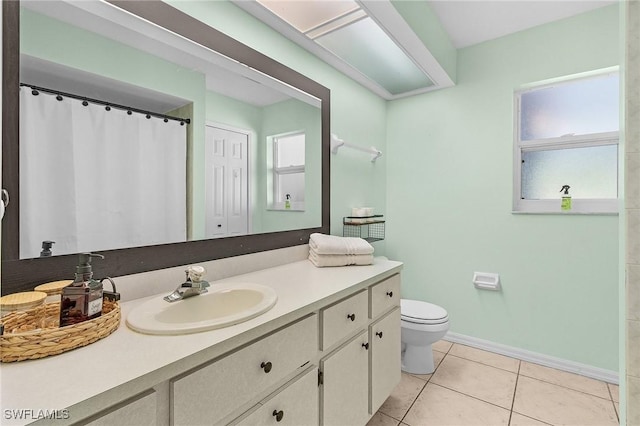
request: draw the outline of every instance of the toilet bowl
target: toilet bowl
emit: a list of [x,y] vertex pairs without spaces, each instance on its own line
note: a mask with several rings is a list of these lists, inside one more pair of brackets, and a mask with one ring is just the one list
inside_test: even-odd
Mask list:
[[432,348],[432,344],[443,338],[449,328],[449,321],[447,311],[440,306],[421,301],[405,299],[401,299],[401,357],[402,371],[413,374],[431,374],[435,369]]

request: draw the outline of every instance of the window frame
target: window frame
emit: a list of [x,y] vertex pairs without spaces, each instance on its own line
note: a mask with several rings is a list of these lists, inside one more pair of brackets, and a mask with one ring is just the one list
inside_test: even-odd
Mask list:
[[304,211],[305,207],[305,201],[292,201],[290,210],[285,208],[284,194],[280,194],[280,178],[282,175],[301,174],[305,177],[305,187],[306,185],[306,177],[305,173],[306,161],[306,148],[305,151],[305,164],[301,165],[278,167],[278,160],[279,140],[283,138],[293,137],[303,135],[306,143],[306,132],[302,130],[293,132],[272,136],[272,157],[273,165],[272,169],[273,185],[273,202],[272,208],[276,210],[283,210]]
[[[572,135],[550,138],[521,141],[521,96],[525,93],[573,82],[583,79],[601,77],[619,72],[616,66],[615,68],[585,74],[570,76],[550,82],[527,85],[514,91],[514,114],[513,175],[513,214],[582,214],[617,215],[619,211],[620,189],[620,131]],[[540,199],[534,200],[522,198],[522,156],[523,152],[605,146],[608,145],[617,145],[618,161],[616,168],[617,180],[617,197],[609,199],[572,199],[572,209],[564,212],[560,208],[561,198],[559,190],[557,199]]]

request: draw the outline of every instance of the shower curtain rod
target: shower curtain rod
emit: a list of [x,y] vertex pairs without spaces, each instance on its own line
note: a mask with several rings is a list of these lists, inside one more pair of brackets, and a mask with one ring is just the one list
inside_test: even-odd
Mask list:
[[38,92],[41,91],[59,96],[58,100],[62,100],[62,97],[66,97],[93,103],[96,104],[103,105],[108,108],[115,108],[126,111],[130,114],[134,112],[142,114],[146,114],[148,119],[152,116],[162,118],[166,121],[169,120],[173,120],[181,122],[181,124],[185,123],[190,124],[191,120],[188,118],[175,117],[167,115],[143,110],[100,100],[77,95],[37,86],[25,83],[20,83],[20,87],[29,87],[34,91]]

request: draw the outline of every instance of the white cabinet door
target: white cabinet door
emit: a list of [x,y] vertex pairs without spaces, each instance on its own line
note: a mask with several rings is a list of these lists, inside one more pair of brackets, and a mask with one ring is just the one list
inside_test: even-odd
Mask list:
[[401,334],[400,309],[397,308],[370,326],[371,358],[371,413],[375,413],[380,407],[400,381],[401,375],[401,347],[400,338]]
[[368,367],[369,351],[368,332],[364,331],[345,345],[330,355],[320,363],[323,376],[323,383],[321,387],[322,419],[322,424],[328,426],[365,425],[369,418],[369,398]]
[[261,402],[260,407],[242,420],[236,425],[251,426],[274,425],[281,426],[317,426],[319,421],[319,397],[317,368],[312,368],[302,376],[287,384],[284,389],[268,400]]
[[157,396],[154,390],[126,401],[117,407],[98,414],[97,417],[83,424],[94,426],[125,425],[138,426],[142,426],[146,425],[153,426],[159,423],[156,417],[157,403]]

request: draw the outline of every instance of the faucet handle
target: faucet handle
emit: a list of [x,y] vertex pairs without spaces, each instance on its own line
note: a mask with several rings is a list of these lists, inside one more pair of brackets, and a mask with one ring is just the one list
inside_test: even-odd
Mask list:
[[195,266],[190,266],[187,270],[187,276],[194,282],[198,282],[202,281],[202,278],[206,272],[205,268],[201,266],[197,265]]

